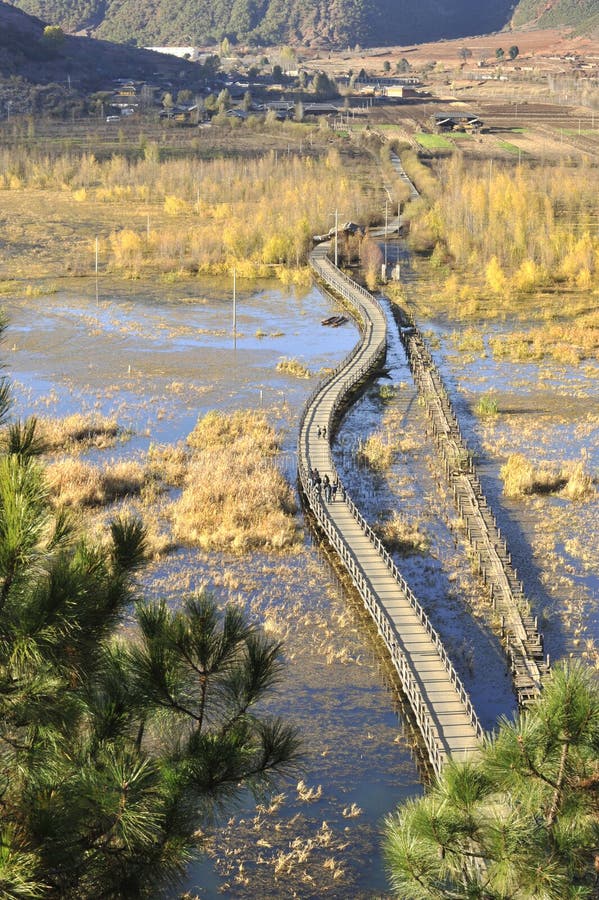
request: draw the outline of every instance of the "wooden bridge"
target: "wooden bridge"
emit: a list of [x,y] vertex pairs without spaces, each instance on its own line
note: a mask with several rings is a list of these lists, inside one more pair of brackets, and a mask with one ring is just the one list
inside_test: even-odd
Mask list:
[[425,405],[433,437],[444,466],[445,473],[453,492],[454,500],[476,560],[479,573],[488,589],[493,608],[501,623],[501,630],[509,661],[519,705],[524,706],[539,695],[548,664],[543,661],[543,641],[516,571],[512,566],[510,553],[481,487],[470,453],[464,440],[442,379],[420,332],[403,313],[403,321],[400,325],[400,335],[414,379]]
[[[386,354],[386,316],[373,296],[342,273],[326,256],[327,245],[322,244],[311,253],[311,264],[316,274],[346,305],[361,327],[361,339],[339,366],[316,388],[307,401],[300,424],[298,462],[301,489],[318,523],[342,561],[385,643],[421,732],[432,767],[439,774],[448,756],[462,758],[478,753],[482,731],[471,702],[437,634],[424,611],[383,546],[359,512],[338,476],[332,459],[330,440],[341,410],[349,395],[376,371]],[[340,485],[335,499],[328,502],[314,476],[314,471]]]

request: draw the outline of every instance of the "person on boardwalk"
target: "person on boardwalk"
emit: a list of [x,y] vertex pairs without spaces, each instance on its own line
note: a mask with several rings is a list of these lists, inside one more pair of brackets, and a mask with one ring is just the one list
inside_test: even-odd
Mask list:
[[331,489],[332,501],[335,501],[338,488],[339,488],[339,481],[337,477],[334,482],[332,484]]
[[322,430],[320,426],[319,425],[317,432],[318,437],[319,439],[322,435]]
[[325,425],[322,429],[322,437],[325,438],[326,438],[326,435],[327,429]]
[[323,485],[325,500],[330,503],[331,497],[331,487],[330,480],[327,474],[325,474],[322,481]]

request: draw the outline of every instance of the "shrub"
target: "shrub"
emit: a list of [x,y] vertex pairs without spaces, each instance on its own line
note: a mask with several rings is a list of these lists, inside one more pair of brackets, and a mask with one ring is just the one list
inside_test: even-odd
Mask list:
[[310,370],[302,363],[295,359],[284,358],[277,363],[277,370],[299,378],[309,378],[311,374]]
[[396,552],[403,556],[427,553],[430,547],[430,538],[422,531],[419,523],[410,523],[401,516],[395,512],[390,519],[376,524],[373,529],[383,542],[390,553]]
[[481,417],[492,417],[497,415],[499,410],[498,403],[495,398],[487,394],[480,397],[475,407],[476,414]]

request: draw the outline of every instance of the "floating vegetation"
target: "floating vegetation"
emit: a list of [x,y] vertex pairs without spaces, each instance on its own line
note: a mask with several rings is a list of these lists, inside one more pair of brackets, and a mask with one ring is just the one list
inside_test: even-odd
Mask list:
[[500,473],[504,486],[504,493],[507,497],[516,498],[533,494],[543,494],[559,492],[570,500],[583,500],[595,495],[595,485],[593,477],[587,472],[584,461],[566,462],[560,468],[547,463],[536,464],[521,454],[512,454],[501,468]]
[[302,802],[313,802],[321,799],[322,795],[322,786],[318,784],[318,787],[308,787],[304,781],[300,780],[298,783],[296,788],[298,797]]
[[307,378],[311,377],[311,373],[308,367],[296,359],[290,358],[282,358],[277,364],[277,370],[299,378]]

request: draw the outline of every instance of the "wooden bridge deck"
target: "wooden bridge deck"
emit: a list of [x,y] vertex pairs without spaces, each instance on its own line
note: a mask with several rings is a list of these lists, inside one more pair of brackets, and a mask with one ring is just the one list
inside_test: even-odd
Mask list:
[[483,582],[488,586],[493,609],[501,619],[502,634],[510,664],[519,705],[525,706],[541,694],[542,680],[548,669],[548,664],[543,662],[543,641],[516,572],[511,563],[511,555],[484,494],[443,382],[422,335],[414,325],[410,324],[399,331],[417,387],[425,405],[435,443],[445,465],[445,474],[453,490],[454,500],[474,553]]
[[[341,273],[326,257],[326,245],[321,245],[312,254],[312,267],[332,290],[343,297],[362,327],[362,340],[333,373],[313,392],[306,405],[300,426],[298,459],[300,480],[304,494],[319,524],[340,556],[386,644],[424,739],[433,769],[438,773],[448,756],[463,758],[478,752],[482,732],[471,703],[434,629],[403,577],[355,506],[342,484],[334,501],[328,502],[310,477],[314,468],[333,482],[338,478],[331,454],[330,439],[341,406],[347,397],[382,361],[386,348],[386,316],[373,297]],[[319,436],[319,430],[326,429],[326,437]]]

